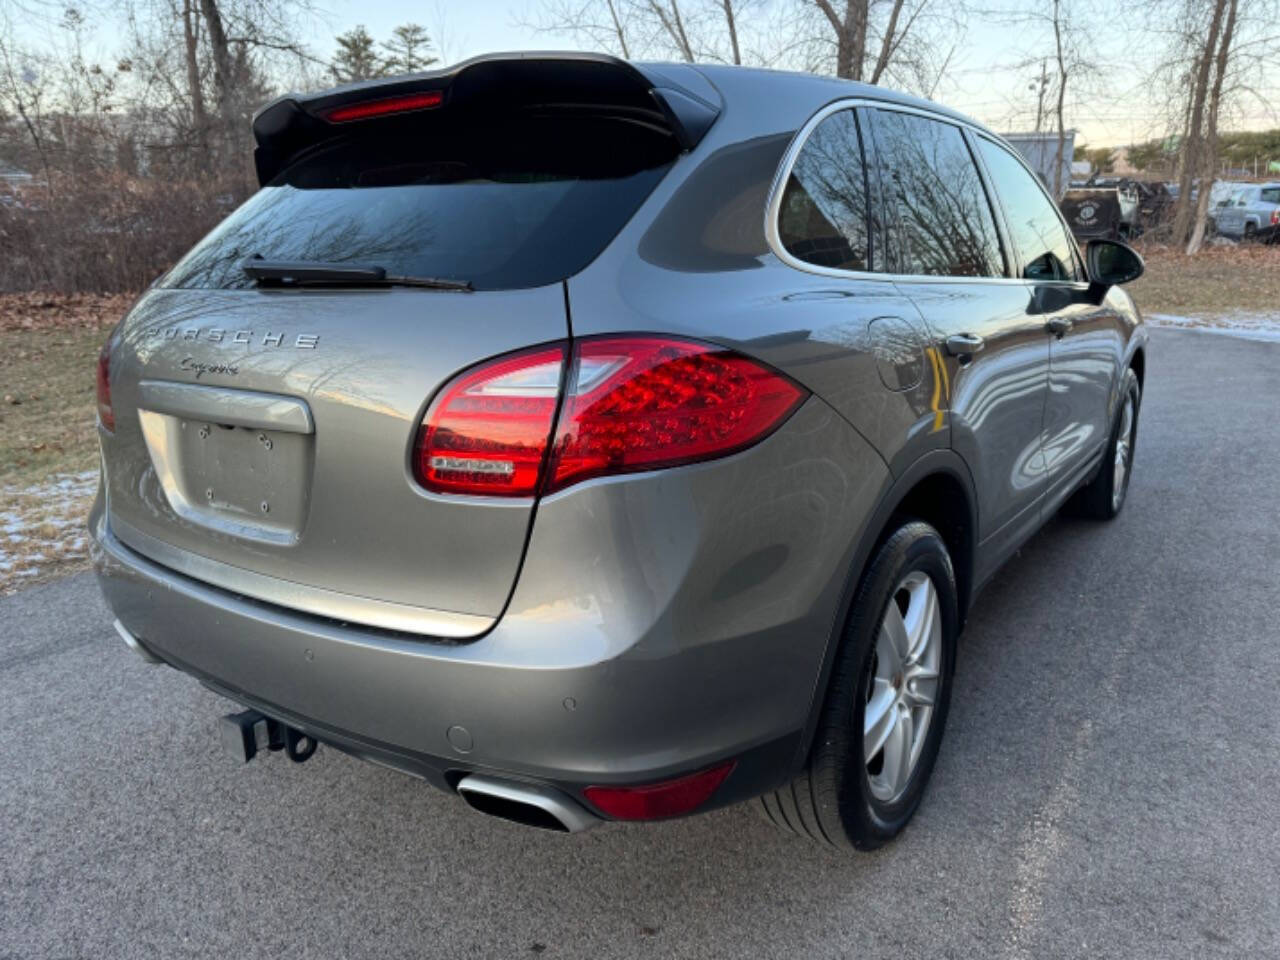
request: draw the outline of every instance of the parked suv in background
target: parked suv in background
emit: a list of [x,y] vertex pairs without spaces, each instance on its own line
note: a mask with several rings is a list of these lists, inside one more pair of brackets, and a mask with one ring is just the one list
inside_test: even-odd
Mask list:
[[1141,260],[1123,244],[1095,240],[1085,263],[1040,182],[1001,139],[951,110],[886,90],[818,77],[746,69],[627,63],[595,54],[482,57],[445,71],[278,99],[254,118],[260,190],[149,290],[109,339],[98,366],[102,483],[91,518],[98,574],[121,636],[147,659],[177,667],[245,707],[222,727],[237,757],[276,747],[301,761],[321,742],[421,777],[489,813],[556,829],[674,816],[756,797],[777,824],[839,847],[872,848],[899,832],[916,808],[936,757],[950,700],[957,639],[979,586],[1065,502],[1103,520],[1120,512],[1128,485],[1145,362],[1146,328],[1119,284],[1141,273]]
[[1217,233],[1231,238],[1247,240],[1256,240],[1272,243],[1280,236],[1280,182],[1242,187],[1231,194],[1229,198],[1212,213]]

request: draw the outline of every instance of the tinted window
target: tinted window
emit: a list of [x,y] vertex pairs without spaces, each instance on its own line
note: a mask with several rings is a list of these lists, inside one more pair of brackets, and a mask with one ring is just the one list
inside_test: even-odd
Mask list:
[[815,265],[852,270],[869,270],[869,239],[866,177],[856,121],[852,110],[842,110],[824,119],[812,132],[799,153],[784,191],[779,214],[779,233],[783,246],[796,258]]
[[245,203],[179,262],[163,283],[172,287],[234,288],[251,286],[238,264],[251,254],[277,260],[333,261],[384,267],[389,274],[469,280],[478,290],[530,287],[559,281],[581,270],[610,242],[668,169],[675,151],[669,142],[636,126],[593,121],[542,120],[539,124],[495,123],[472,129],[399,130],[396,137],[342,141],[294,164]]
[[1263,188],[1261,191],[1261,201],[1269,203],[1280,204],[1280,188]]
[[897,271],[910,274],[993,277],[1005,275],[1004,262],[991,209],[975,165],[960,130],[956,126],[912,114],[874,110],[874,141],[880,184],[888,209],[886,214],[892,235]]
[[1002,203],[1013,243],[1022,258],[1024,278],[1034,280],[1061,280],[1070,281],[1082,279],[1078,264],[1074,242],[1062,223],[1056,208],[1033,175],[1008,151],[981,136],[978,140],[982,155]]

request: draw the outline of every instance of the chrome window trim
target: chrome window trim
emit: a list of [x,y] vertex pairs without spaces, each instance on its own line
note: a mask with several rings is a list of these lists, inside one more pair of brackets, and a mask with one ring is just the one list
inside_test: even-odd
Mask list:
[[[885,272],[848,270],[812,264],[792,256],[782,243],[778,227],[782,196],[800,152],[815,128],[828,117],[841,110],[861,107],[913,114],[954,126],[975,136],[981,136],[1012,153],[1026,167],[1018,152],[998,136],[968,121],[918,107],[863,96],[841,98],[826,105],[811,116],[793,137],[774,176],[765,210],[765,237],[770,250],[781,262],[794,269],[814,275],[851,280],[922,283],[1027,285],[1034,282],[1022,277],[984,277],[906,274]],[[1003,203],[997,195],[995,204],[999,209],[997,231],[1009,248],[1003,252],[1011,264],[1020,262],[1011,240],[1003,235]],[[1087,271],[1080,262],[1086,281],[1040,281],[1061,286],[1081,289],[1088,288]],[[984,172],[980,157],[973,160],[981,178]]]

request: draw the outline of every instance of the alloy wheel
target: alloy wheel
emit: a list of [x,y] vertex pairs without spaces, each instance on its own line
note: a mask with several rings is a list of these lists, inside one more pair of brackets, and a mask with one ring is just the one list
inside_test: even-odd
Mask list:
[[872,795],[881,802],[892,803],[905,793],[926,741],[938,691],[942,641],[942,625],[937,592],[929,575],[915,570],[901,579],[889,602],[879,630],[866,685],[863,738],[866,773]]
[[1127,392],[1121,414],[1121,420],[1115,448],[1112,494],[1112,510],[1118,510],[1126,492],[1126,484],[1131,463],[1134,414],[1134,399],[1132,394]]

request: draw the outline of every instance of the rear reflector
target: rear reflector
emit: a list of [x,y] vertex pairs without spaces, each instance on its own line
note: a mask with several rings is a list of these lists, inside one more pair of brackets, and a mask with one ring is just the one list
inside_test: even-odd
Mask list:
[[444,96],[443,91],[426,91],[421,93],[385,98],[340,106],[323,111],[324,118],[333,123],[340,123],[437,107],[442,104]]
[[109,359],[109,343],[103,345],[98,356],[96,368],[96,388],[97,410],[99,420],[107,430],[114,431],[115,423],[111,397]]
[[588,478],[683,465],[726,456],[759,442],[776,429],[807,398],[807,392],[785,376],[749,358],[706,344],[658,337],[611,337],[580,340],[574,346],[554,443],[550,444],[568,346],[559,345],[502,357],[466,372],[447,385],[428,411],[421,426],[414,460],[415,474],[422,485],[434,492],[498,496],[527,496],[559,490]]
[[446,387],[428,411],[421,428],[415,458],[415,472],[420,483],[434,492],[499,496],[533,496],[537,491],[557,405],[565,352],[563,345],[505,357],[462,374]]
[[705,803],[733,770],[735,763],[732,761],[686,777],[651,785],[628,787],[591,786],[582,791],[586,800],[607,816],[620,820],[653,820],[677,816],[691,812]]

